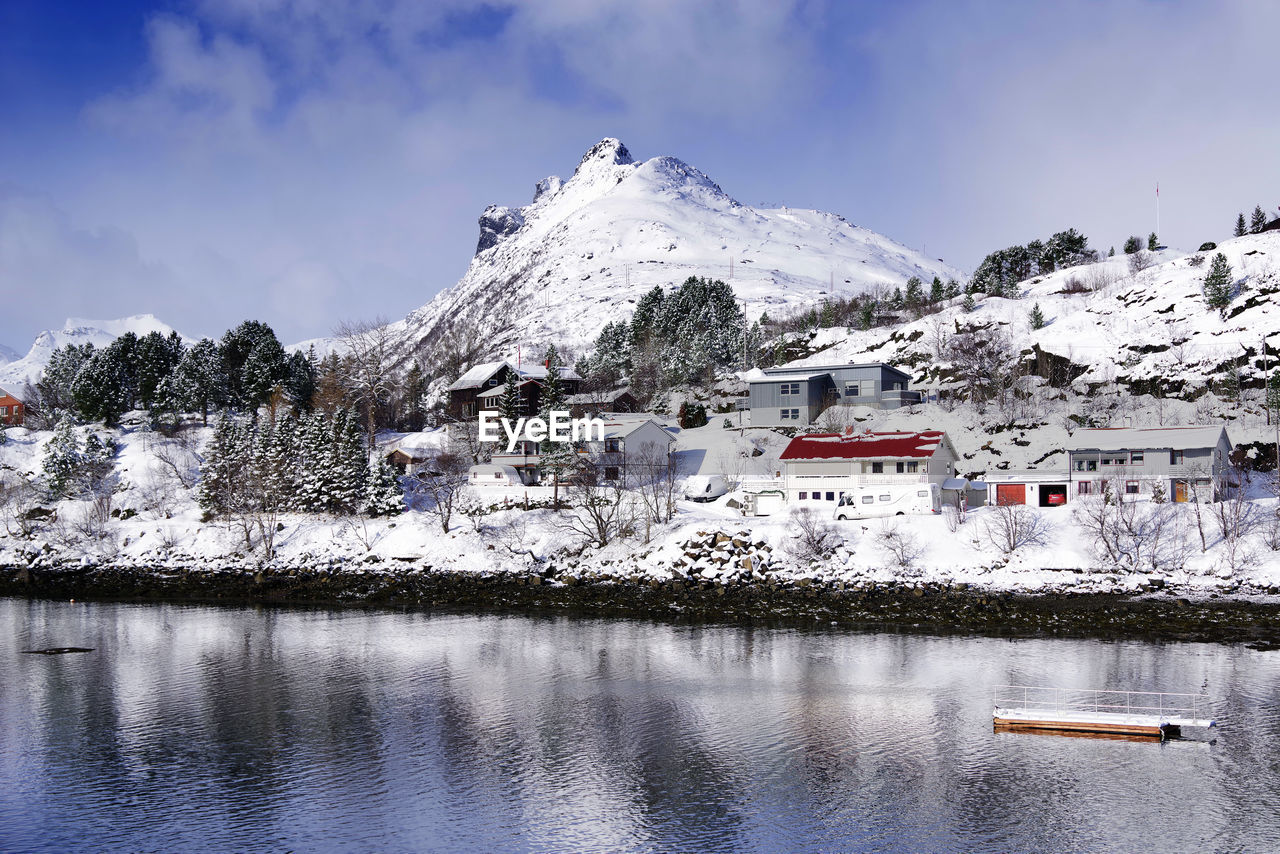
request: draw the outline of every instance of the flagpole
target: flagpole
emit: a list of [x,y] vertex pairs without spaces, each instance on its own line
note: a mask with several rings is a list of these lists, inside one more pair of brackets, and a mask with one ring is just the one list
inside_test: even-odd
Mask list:
[[1156,231],[1157,239],[1157,246],[1161,243],[1162,239],[1160,231],[1160,205],[1158,181],[1156,183],[1156,203],[1157,225]]

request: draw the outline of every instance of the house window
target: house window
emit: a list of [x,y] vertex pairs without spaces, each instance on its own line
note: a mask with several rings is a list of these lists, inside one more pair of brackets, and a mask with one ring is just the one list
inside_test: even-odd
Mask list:
[[883,473],[883,462],[873,462],[871,465],[871,473],[876,474]]
[[799,494],[799,500],[807,500],[808,496],[808,491],[800,491]]
[[1144,452],[1135,452],[1130,455],[1130,464],[1134,466],[1141,466],[1144,462]]
[[829,490],[826,494],[826,500],[831,501],[835,500],[835,493]]
[[910,461],[906,463],[906,471],[909,473],[914,473],[918,472],[918,467],[919,465],[917,461]]
[[1126,494],[1134,495],[1139,494],[1139,481],[1126,481],[1125,490]]
[[495,377],[489,379],[487,383],[489,387],[496,387],[498,384],[498,379]]
[[1085,460],[1085,471],[1097,471],[1098,465],[1097,460]]
[[780,420],[799,420],[799,408],[791,408],[789,409],[784,409],[780,410]]
[[820,500],[823,495],[819,492],[812,492],[810,496],[811,500]]
[[620,440],[616,439],[606,439],[604,444],[606,453],[616,453],[620,451]]
[[790,395],[800,395],[800,382],[790,382],[781,384],[780,389],[780,393],[785,396]]
[[8,406],[0,406],[0,417],[7,416],[8,414]]
[[848,397],[855,397],[859,396],[859,383],[855,381],[845,383],[844,395]]
[[1103,457],[1100,462],[1102,466],[1111,466],[1124,464],[1122,459],[1107,457]]
[[1185,461],[1184,451],[1180,450],[1170,450],[1170,465],[1182,465]]
[[1082,481],[1078,483],[1078,494],[1083,495],[1091,494],[1091,482],[1087,481]]
[[896,462],[896,473],[900,474],[905,472],[906,468],[904,462]]
[[609,481],[616,481],[619,476],[619,468],[615,466],[605,467],[605,479]]

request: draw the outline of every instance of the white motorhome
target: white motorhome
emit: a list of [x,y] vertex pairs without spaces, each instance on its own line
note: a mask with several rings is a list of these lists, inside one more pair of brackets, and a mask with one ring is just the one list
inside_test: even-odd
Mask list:
[[514,467],[506,465],[488,464],[471,465],[467,482],[474,487],[505,487],[522,486],[522,481],[520,476]]
[[913,484],[886,484],[855,487],[841,494],[834,512],[834,519],[841,520],[900,515],[941,514],[941,492],[937,483],[918,483]]

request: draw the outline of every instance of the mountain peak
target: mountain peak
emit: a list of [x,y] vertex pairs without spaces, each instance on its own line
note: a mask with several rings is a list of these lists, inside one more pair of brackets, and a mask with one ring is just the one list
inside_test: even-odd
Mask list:
[[608,166],[621,166],[630,165],[635,162],[625,145],[619,140],[615,138],[605,138],[591,147],[584,155],[575,171],[575,175],[590,165],[601,164]]

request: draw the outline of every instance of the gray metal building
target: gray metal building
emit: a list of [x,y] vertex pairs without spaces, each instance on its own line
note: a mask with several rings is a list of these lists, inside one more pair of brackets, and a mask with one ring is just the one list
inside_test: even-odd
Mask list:
[[910,375],[885,363],[846,364],[768,368],[749,381],[749,402],[752,426],[803,426],[813,423],[824,410],[834,405],[862,405],[880,409],[892,409],[921,402],[920,392],[908,390]]

